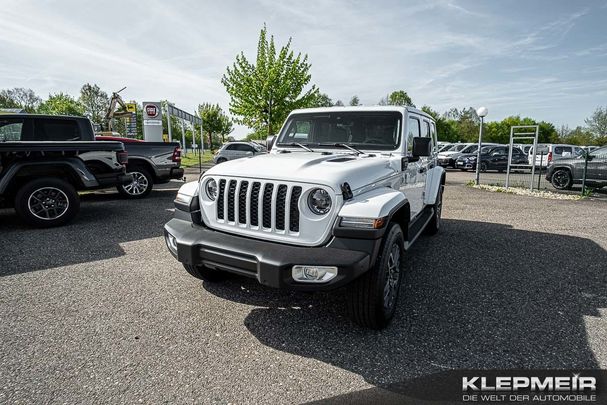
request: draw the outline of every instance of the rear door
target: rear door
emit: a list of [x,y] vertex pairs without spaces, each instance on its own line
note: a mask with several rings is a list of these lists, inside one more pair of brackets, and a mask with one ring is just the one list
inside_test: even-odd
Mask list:
[[588,163],[587,174],[587,179],[590,180],[603,181],[601,182],[607,181],[607,148],[600,148],[591,153],[590,154],[591,159]]

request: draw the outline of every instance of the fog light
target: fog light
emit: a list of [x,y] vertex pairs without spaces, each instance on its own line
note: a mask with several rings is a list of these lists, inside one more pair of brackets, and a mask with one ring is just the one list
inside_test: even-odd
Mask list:
[[314,283],[323,283],[327,282],[336,277],[338,271],[337,267],[331,266],[317,266],[299,265],[295,265],[292,269],[292,276],[294,280],[299,282]]
[[177,245],[176,238],[172,235],[166,231],[165,236],[165,241],[168,248],[171,253],[176,257],[177,257]]

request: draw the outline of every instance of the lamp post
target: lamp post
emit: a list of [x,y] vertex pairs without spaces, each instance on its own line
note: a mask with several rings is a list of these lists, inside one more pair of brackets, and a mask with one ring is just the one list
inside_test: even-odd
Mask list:
[[481,121],[480,123],[479,136],[477,153],[476,168],[476,180],[475,182],[477,186],[480,184],[480,173],[481,157],[482,137],[484,121],[484,117],[488,115],[488,109],[485,107],[481,107],[476,110],[478,116],[479,116]]

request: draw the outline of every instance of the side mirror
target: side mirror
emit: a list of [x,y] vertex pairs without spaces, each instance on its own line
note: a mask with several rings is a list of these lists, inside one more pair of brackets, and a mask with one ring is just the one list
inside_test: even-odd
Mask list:
[[427,137],[413,137],[412,154],[413,157],[425,157],[431,155],[432,147],[432,142],[431,138]]
[[269,152],[273,146],[273,145],[276,140],[276,136],[272,135],[266,138],[266,147]]

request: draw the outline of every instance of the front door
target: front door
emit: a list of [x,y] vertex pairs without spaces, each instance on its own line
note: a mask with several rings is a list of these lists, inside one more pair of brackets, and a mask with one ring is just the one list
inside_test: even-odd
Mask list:
[[[415,217],[422,211],[426,179],[427,174],[428,158],[424,157],[414,161],[410,161],[403,173],[403,184],[401,188],[409,202],[411,218]],[[422,136],[422,122],[421,117],[410,115],[407,124],[407,157],[412,158],[412,148],[413,138]]]

